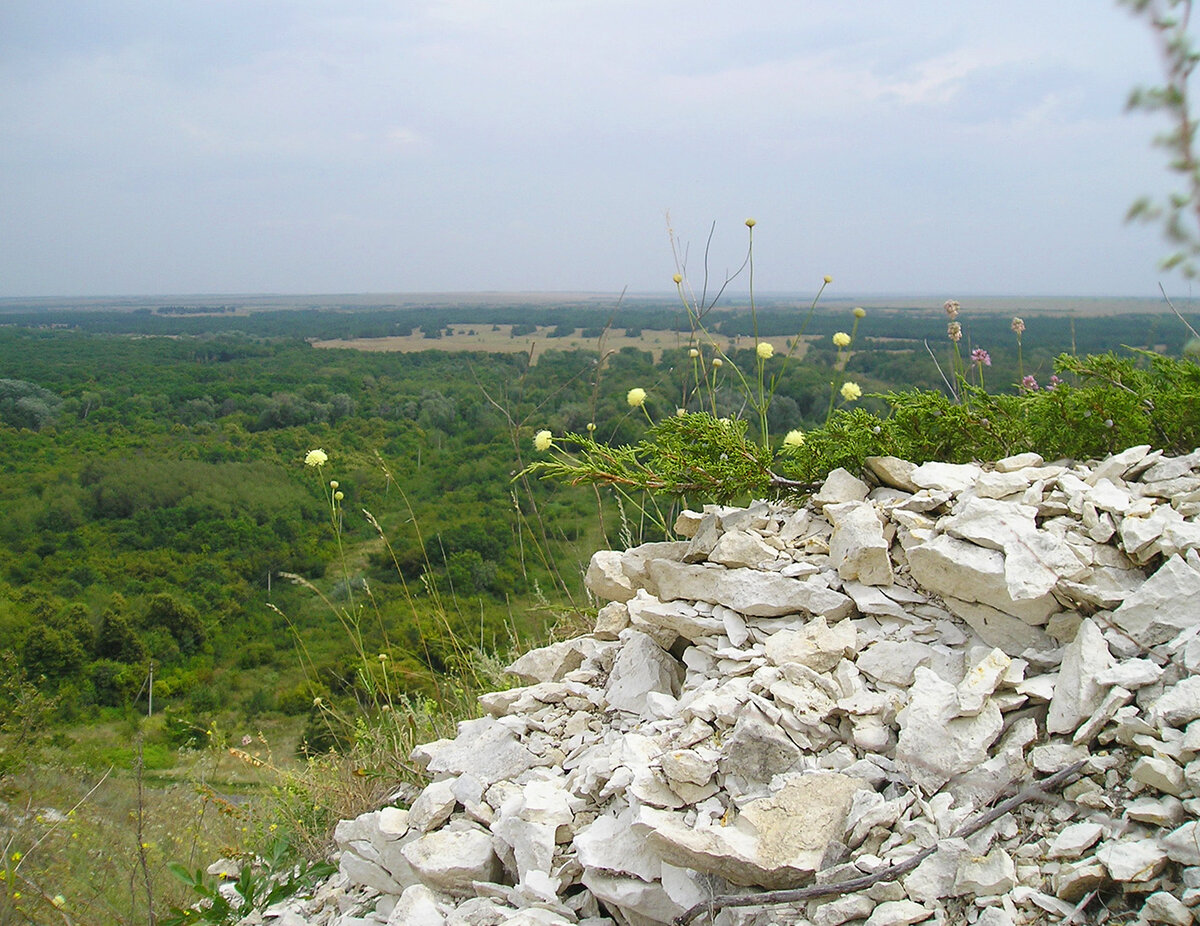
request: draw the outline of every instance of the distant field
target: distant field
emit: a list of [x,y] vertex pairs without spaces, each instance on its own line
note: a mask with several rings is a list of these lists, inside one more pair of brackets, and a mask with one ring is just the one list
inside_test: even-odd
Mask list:
[[[405,336],[311,341],[313,347],[385,352],[462,351],[532,354],[533,364],[544,351],[553,350],[571,351],[580,349],[609,352],[631,347],[653,353],[655,362],[661,359],[664,350],[686,348],[689,342],[685,333],[675,331],[642,329],[640,334],[630,337],[623,328],[611,329],[602,340],[580,337],[578,328],[573,336],[550,338],[551,326],[539,327],[535,333],[513,337],[511,324],[491,325],[451,324],[453,334],[435,338],[426,338],[421,333]],[[747,340],[716,335],[709,340],[724,352],[745,346]],[[771,343],[778,354],[786,354],[792,339],[787,337],[762,338]],[[807,345],[802,339],[793,356],[802,358]]]

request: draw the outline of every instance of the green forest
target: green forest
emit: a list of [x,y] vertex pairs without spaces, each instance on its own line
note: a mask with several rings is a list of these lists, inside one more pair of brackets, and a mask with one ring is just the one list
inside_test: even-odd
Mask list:
[[[604,445],[636,443],[656,421],[697,409],[701,397],[689,388],[695,344],[688,314],[663,300],[618,304],[258,308],[238,304],[93,307],[0,306],[0,502],[0,800],[64,805],[125,780],[130,804],[95,809],[94,845],[62,844],[38,876],[88,884],[101,921],[125,921],[111,895],[140,866],[152,903],[150,845],[159,869],[184,852],[235,850],[267,832],[197,824],[189,847],[177,836],[145,837],[146,783],[162,798],[164,820],[177,814],[182,784],[195,789],[203,809],[220,803],[233,822],[240,818],[218,793],[269,789],[292,816],[288,827],[316,858],[333,822],[355,806],[312,798],[331,789],[321,758],[350,753],[362,786],[386,787],[404,772],[405,749],[364,750],[385,712],[405,705],[405,743],[438,733],[416,722],[448,699],[472,703],[464,675],[490,664],[495,685],[507,653],[589,625],[592,610],[581,579],[592,551],[663,538],[674,512],[635,495],[534,478],[535,434],[585,433]],[[757,424],[736,371],[762,369],[775,388],[766,416],[771,442],[824,425],[844,383],[862,390],[854,406],[886,414],[885,394],[896,389],[946,390],[956,361],[941,306],[830,307],[769,299],[752,312],[727,308],[707,314],[707,330],[737,339],[703,395],[705,411]],[[958,367],[967,383],[994,393],[1018,393],[1022,374],[1050,387],[1058,355],[1135,349],[1179,357],[1189,350],[1186,326],[1170,312],[1087,317],[1025,310],[1026,328],[1019,341],[1009,312],[972,312],[967,305],[958,357],[986,349],[989,365]],[[536,351],[450,352],[436,348],[447,328],[496,325],[545,338]],[[431,349],[407,353],[320,348],[313,341],[419,332]],[[670,332],[676,345],[656,353],[627,343],[642,332]],[[117,843],[133,853],[97,883],[95,853],[118,860]],[[553,345],[565,333],[595,338],[595,349],[563,351]],[[230,754],[273,771],[271,780],[227,768]],[[756,357],[756,338],[786,338],[787,349]],[[56,825],[28,836],[30,846],[57,833]],[[710,498],[682,498],[668,504],[700,506]],[[618,329],[625,335],[618,350],[604,343]],[[630,403],[629,391],[645,390],[645,405]]]
[[[650,416],[673,414],[684,392],[685,347],[661,357],[629,347],[601,356],[603,333],[616,327],[687,331],[687,318],[665,304],[618,308],[509,306],[345,311],[338,308],[231,313],[222,306],[187,313],[176,305],[130,311],[8,311],[0,328],[0,429],[5,447],[0,582],[0,647],[7,667],[57,697],[56,723],[79,723],[150,703],[180,719],[180,730],[202,730],[220,712],[304,714],[315,697],[352,694],[342,630],[323,603],[279,574],[308,578],[335,602],[368,585],[377,614],[368,643],[389,653],[399,688],[428,688],[429,674],[442,671],[454,637],[488,649],[543,632],[556,607],[585,608],[579,574],[590,550],[645,529],[634,515],[591,490],[556,487],[517,476],[534,453],[528,439],[539,429],[579,431],[594,422],[596,436],[613,444],[637,440],[648,423],[623,401],[629,387],[646,388]],[[868,395],[900,387],[939,388],[946,356],[945,321],[929,310],[870,308],[842,370],[830,335],[851,325],[845,310],[818,311],[807,331],[804,361],[787,366],[770,406],[772,434],[822,423],[834,378],[853,377]],[[499,322],[598,332],[597,351],[562,352],[544,346],[534,367],[522,353],[384,353],[314,349],[310,338],[360,337],[419,328],[434,336],[447,325]],[[1023,369],[1046,380],[1058,353],[1138,347],[1179,355],[1187,331],[1172,315],[1096,318],[1036,317],[1024,339]],[[1016,343],[1006,314],[971,317],[968,343],[988,346],[987,384],[994,392],[1016,389]],[[423,628],[400,585],[423,596],[439,591],[454,602],[455,626]],[[767,306],[756,314],[759,335],[795,334],[803,314],[797,306]],[[348,552],[339,560],[324,479],[339,481],[339,523]],[[710,326],[721,333],[751,335],[750,313],[729,309]],[[717,394],[720,413],[740,414],[744,400],[733,379]],[[320,474],[302,465],[307,450],[320,447],[331,458]]]

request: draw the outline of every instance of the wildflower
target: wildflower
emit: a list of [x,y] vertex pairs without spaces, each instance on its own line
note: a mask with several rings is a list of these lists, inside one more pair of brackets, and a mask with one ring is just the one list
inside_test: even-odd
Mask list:
[[340,483],[336,480],[331,480],[329,484],[332,490],[338,490]]
[[973,350],[970,356],[972,363],[984,366],[991,366],[991,359],[989,353],[985,350],[977,348]]
[[961,308],[960,303],[954,300],[947,300],[943,306],[944,309],[949,318],[953,320],[957,317]]
[[53,906],[60,909],[64,907],[66,903],[66,898],[61,894],[57,894],[50,900]]
[[830,275],[825,275],[823,278],[825,284],[831,284],[833,281],[833,277]]
[[311,467],[322,467],[328,460],[328,456],[324,450],[319,448],[308,451],[304,460],[305,465]]
[[318,708],[322,707],[323,703],[323,699],[319,696],[314,698],[312,703],[314,707]]
[[643,407],[646,400],[646,391],[638,386],[629,390],[626,397],[628,405],[635,408]]
[[1025,323],[1021,317],[1013,317],[1011,324],[1012,331],[1019,337],[1025,331]]
[[752,218],[748,218],[744,221],[747,228],[753,228],[756,224],[756,220]]
[[759,358],[765,360],[771,358],[774,353],[774,347],[770,342],[762,341],[756,345],[756,353]]
[[382,663],[387,661],[388,657],[387,653],[380,653],[378,656],[379,661]]
[[681,418],[687,415],[686,409],[680,407],[676,409],[676,416]]
[[248,734],[246,734],[242,737],[241,744],[244,747],[249,746],[253,742],[253,738]]
[[540,452],[544,452],[550,448],[553,440],[552,433],[548,430],[543,429],[537,432],[533,439],[535,449]]
[[712,365],[714,369],[719,368],[723,365],[722,359],[718,357],[712,359]]
[[1040,387],[1034,375],[1030,374],[1023,377],[1021,383],[1022,388],[1029,391],[1039,391]]
[[593,422],[589,422],[586,427],[587,432],[594,432],[596,429],[596,424]]
[[14,851],[11,856],[11,862],[19,862],[22,857],[22,853],[18,851]]
[[675,273],[672,278],[673,282],[678,285],[682,282],[682,275],[678,273]]
[[960,323],[953,321],[948,324],[947,331],[947,335],[950,340],[957,342],[961,340],[962,335],[962,331]]
[[805,436],[803,430],[795,429],[788,432],[783,439],[783,444],[784,448],[800,448],[805,442]]
[[837,332],[832,336],[832,340],[835,346],[839,348],[844,348],[850,345],[851,341],[850,335],[844,332]]
[[699,350],[695,348],[690,348],[688,354],[688,356],[693,359],[699,357]]
[[848,402],[854,401],[860,398],[862,394],[862,390],[856,383],[848,381],[841,388],[840,392],[844,400]]
[[1052,375],[1046,387],[1047,390],[1054,390],[1058,385],[1062,383],[1061,379],[1055,375]]
[[854,317],[860,319],[866,316],[866,310],[861,307],[855,307],[853,310]]
[[336,491],[333,496],[334,500],[341,502],[344,498],[344,493],[341,491]]

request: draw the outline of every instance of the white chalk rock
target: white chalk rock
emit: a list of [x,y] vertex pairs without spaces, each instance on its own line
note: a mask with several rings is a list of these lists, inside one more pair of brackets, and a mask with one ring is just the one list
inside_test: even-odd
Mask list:
[[848,502],[827,506],[825,512],[834,525],[830,540],[830,560],[843,580],[856,580],[866,586],[891,586],[894,580],[888,542],[883,535],[883,527],[874,504],[865,502]]
[[994,703],[985,704],[976,716],[960,717],[957,688],[922,666],[916,670],[909,703],[897,716],[900,732],[896,750],[897,766],[927,793],[934,793],[953,776],[970,769],[986,760],[989,747],[1004,727],[1001,712]]
[[496,881],[501,873],[500,861],[493,850],[491,834],[474,827],[466,827],[458,830],[445,829],[426,834],[405,846],[401,852],[424,884],[431,889],[456,896],[469,896],[473,894],[472,881]]
[[647,695],[653,692],[675,695],[679,693],[681,668],[676,660],[648,635],[635,629],[629,629],[621,633],[621,646],[605,689],[608,702],[611,708],[641,714],[647,710]]
[[853,656],[856,650],[857,632],[850,622],[842,621],[830,626],[823,617],[816,617],[797,630],[781,630],[767,637],[765,644],[765,655],[773,663],[779,667],[791,662],[804,665],[818,672],[829,672],[844,658]]
[[1200,571],[1180,556],[1173,556],[1164,563],[1139,589],[1131,594],[1112,614],[1110,620],[1143,647],[1149,647],[1168,641],[1182,631],[1200,624]]
[[1087,619],[1082,622],[1073,642],[1066,646],[1047,721],[1047,729],[1052,733],[1071,733],[1099,707],[1107,690],[1096,681],[1099,674],[1112,667],[1114,662],[1099,628],[1093,620]]

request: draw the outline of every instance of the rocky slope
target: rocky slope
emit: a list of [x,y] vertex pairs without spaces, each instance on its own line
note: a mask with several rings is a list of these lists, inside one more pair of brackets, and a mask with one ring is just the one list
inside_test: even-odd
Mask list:
[[[481,698],[484,717],[461,724],[457,738],[428,744],[416,752],[432,781],[408,808],[391,806],[338,825],[339,873],[310,900],[267,911],[266,922],[336,926],[542,926],[670,923],[698,904],[694,921],[721,924],[842,924],[1118,922],[1192,923],[1200,882],[1200,455],[1167,459],[1141,446],[1096,463],[1050,463],[1028,454],[986,466],[871,460],[867,483],[838,470],[802,509],[766,503],[682,515],[676,529],[686,540],[594,555],[586,582],[605,604],[592,634],[528,653],[510,667],[523,686]],[[763,890],[831,885],[823,897],[741,907]],[[1021,792],[1058,771],[1051,788]]]

